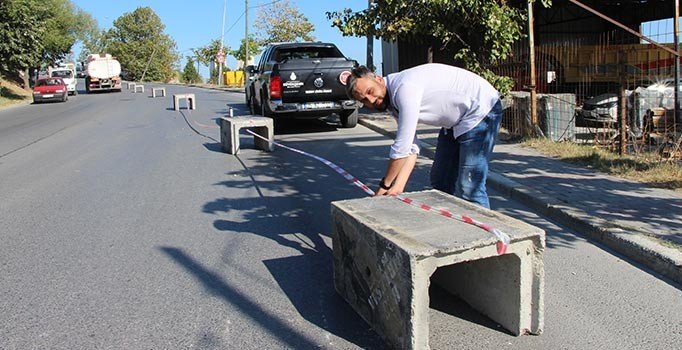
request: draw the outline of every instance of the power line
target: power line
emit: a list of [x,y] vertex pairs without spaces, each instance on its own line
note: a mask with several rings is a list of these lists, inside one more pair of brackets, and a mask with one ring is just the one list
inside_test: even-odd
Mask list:
[[[265,6],[274,4],[279,2],[283,0],[276,0],[271,2],[258,5],[250,6],[249,9],[251,9]],[[245,14],[246,12],[247,11],[243,11],[240,15],[225,33],[229,33],[229,32]]]

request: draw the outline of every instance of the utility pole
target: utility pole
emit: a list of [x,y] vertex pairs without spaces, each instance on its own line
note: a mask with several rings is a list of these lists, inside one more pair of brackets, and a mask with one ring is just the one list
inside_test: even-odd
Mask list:
[[679,95],[680,83],[679,81],[680,77],[679,34],[679,0],[675,0],[674,35],[674,49],[678,54],[677,56],[673,56],[675,64],[674,65],[674,97],[675,101],[674,106],[674,117],[675,125],[682,122],[682,117],[680,114],[680,108]]
[[226,13],[226,4],[227,0],[224,0],[224,4],[222,21],[221,34],[220,47],[219,51],[216,56],[216,58],[219,57],[223,57],[222,59],[216,59],[217,62],[218,60],[218,85],[222,85],[223,81],[222,73],[222,69],[224,57],[223,46],[224,38],[225,15]]
[[538,124],[537,107],[536,75],[535,64],[534,32],[534,26],[533,1],[528,0],[527,7],[528,5],[528,21],[529,43],[529,64],[530,80],[529,84],[530,92],[530,111],[531,125],[535,134],[541,134]]
[[[374,71],[373,55],[373,41],[374,37],[373,33],[367,33],[367,43],[366,62],[366,67],[372,71]],[[372,8],[373,0],[368,0],[368,10]]]
[[[248,8],[249,10],[248,0],[245,0],[245,42],[244,40],[245,52],[244,60],[243,64],[244,76],[246,79],[247,73],[246,68],[248,64],[249,58],[249,44],[248,23]],[[246,80],[245,83],[246,85]]]

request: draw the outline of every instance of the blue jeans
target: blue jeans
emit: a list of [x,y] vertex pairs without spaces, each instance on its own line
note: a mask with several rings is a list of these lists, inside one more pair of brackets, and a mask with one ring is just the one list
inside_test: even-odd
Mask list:
[[486,187],[489,158],[492,152],[499,129],[503,114],[502,103],[498,102],[483,120],[471,130],[454,139],[451,129],[441,129],[438,139],[437,146],[430,176],[432,187],[439,190],[478,204],[486,208],[490,208]]

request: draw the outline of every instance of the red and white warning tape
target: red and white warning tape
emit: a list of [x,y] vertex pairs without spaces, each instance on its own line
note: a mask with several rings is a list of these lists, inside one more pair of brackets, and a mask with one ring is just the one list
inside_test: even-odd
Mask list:
[[[436,214],[441,216],[459,221],[476,226],[496,236],[498,240],[496,246],[498,255],[504,254],[510,242],[510,237],[505,233],[485,223],[476,220],[466,215],[459,215],[444,209],[435,208],[431,206],[397,194],[395,198],[405,203]],[[317,160],[328,166],[346,179],[372,197],[376,193],[359,180],[335,164],[321,157],[279,143],[261,136],[250,130],[246,129],[248,133],[254,136],[278,146],[291,151]]]

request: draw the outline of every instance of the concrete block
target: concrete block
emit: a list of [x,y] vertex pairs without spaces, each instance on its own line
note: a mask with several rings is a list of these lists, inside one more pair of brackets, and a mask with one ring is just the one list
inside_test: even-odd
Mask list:
[[139,93],[137,92],[144,93],[145,91],[145,86],[140,84],[136,84],[134,87],[134,93]]
[[129,91],[132,87],[133,91],[136,85],[136,83],[132,82],[127,82],[127,88]]
[[[221,142],[223,150],[230,154],[238,154],[240,149],[240,141],[239,130],[242,128],[251,128],[257,134],[271,141],[274,140],[274,133],[273,120],[269,118],[251,115],[246,116],[221,117]],[[254,143],[256,148],[270,152],[274,149],[273,143],[268,142],[254,136]]]
[[185,93],[187,94],[174,94],[173,99],[173,106],[174,110],[178,111],[180,107],[179,104],[181,99],[185,99],[187,104],[187,108],[195,110],[196,108],[196,100],[195,95],[190,93]]
[[157,96],[157,92],[159,92],[162,97],[165,97],[166,95],[166,89],[164,88],[152,88],[152,96],[150,97],[154,98]]
[[429,306],[429,286],[432,280],[514,334],[541,334],[544,322],[544,275],[543,254],[545,246],[545,236],[543,230],[520,221],[480,207],[439,191],[433,190],[403,194],[416,201],[460,215],[464,214],[505,232],[512,238],[505,255],[497,255],[495,236],[480,228],[417,208],[391,197],[375,197],[332,202],[334,282],[337,291],[394,349],[427,349],[429,336],[428,312]]

